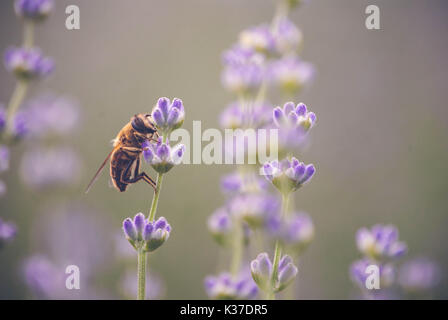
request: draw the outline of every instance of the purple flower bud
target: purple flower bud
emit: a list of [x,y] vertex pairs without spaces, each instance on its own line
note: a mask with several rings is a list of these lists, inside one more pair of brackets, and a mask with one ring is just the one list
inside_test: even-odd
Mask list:
[[146,242],[148,242],[150,239],[152,232],[153,234],[154,227],[152,223],[150,222],[148,222],[145,226],[143,232],[143,240]]
[[123,222],[123,230],[124,232],[126,237],[131,244],[134,245],[134,242],[138,240],[137,230],[136,229],[134,225],[134,224],[130,218],[126,218]]
[[36,48],[16,48],[12,47],[7,50],[5,54],[4,59],[5,65],[7,70],[15,74],[19,78],[24,80],[28,80],[43,77],[51,73],[54,67],[52,59],[43,56],[40,50]]
[[15,139],[19,139],[22,138],[28,134],[29,130],[29,114],[23,111],[20,111],[15,114],[13,119],[12,122],[11,134]]
[[352,263],[349,271],[351,280],[356,284],[363,290],[367,289],[366,288],[366,281],[369,275],[368,268],[370,265],[374,265],[378,267],[380,279],[381,289],[385,288],[389,286],[393,283],[395,276],[395,270],[391,264],[386,264],[380,263],[364,258],[365,259],[358,260]]
[[41,21],[45,19],[49,15],[52,10],[54,5],[53,0],[15,0],[14,7],[17,15],[23,18],[32,20],[37,21]]
[[280,291],[284,289],[290,284],[291,284],[297,275],[298,271],[297,267],[291,261],[287,263],[284,263],[282,268],[281,269],[279,264],[278,277],[278,287],[276,291]]
[[144,230],[146,222],[145,220],[145,216],[141,213],[137,213],[134,218],[134,225],[137,233],[137,237],[140,241],[142,238],[143,230]]

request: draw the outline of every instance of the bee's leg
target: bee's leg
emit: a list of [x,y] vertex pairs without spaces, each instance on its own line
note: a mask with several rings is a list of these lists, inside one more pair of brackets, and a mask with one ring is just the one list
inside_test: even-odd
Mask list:
[[121,176],[120,181],[124,183],[129,184],[135,183],[141,180],[143,180],[146,182],[156,191],[156,185],[155,181],[148,176],[145,172],[138,172],[139,170],[140,162],[140,158],[137,158],[133,176],[134,177],[130,178],[128,177],[128,173],[132,166],[133,162],[131,162],[123,172]]

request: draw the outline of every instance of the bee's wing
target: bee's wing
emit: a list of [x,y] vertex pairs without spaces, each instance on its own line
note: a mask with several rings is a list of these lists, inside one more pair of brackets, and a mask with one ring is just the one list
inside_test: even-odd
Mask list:
[[85,193],[88,193],[93,185],[96,181],[100,174],[104,168],[107,162],[110,158],[113,153],[119,148],[117,147],[111,151],[101,165],[88,185],[85,191]]

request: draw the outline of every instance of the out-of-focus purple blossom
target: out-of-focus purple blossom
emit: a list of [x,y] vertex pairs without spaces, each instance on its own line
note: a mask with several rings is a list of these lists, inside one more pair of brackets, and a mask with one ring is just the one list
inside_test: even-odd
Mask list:
[[378,225],[373,226],[371,229],[363,228],[359,229],[356,235],[356,240],[357,246],[361,253],[372,259],[379,260],[397,258],[403,256],[407,251],[407,247],[405,243],[399,240],[399,234],[397,228],[391,225]]
[[267,217],[278,212],[280,206],[277,198],[271,195],[264,193],[250,193],[246,194],[239,194],[232,198],[228,202],[227,207],[231,215],[246,222],[250,227],[255,228],[265,225]]
[[391,264],[379,264],[366,258],[363,258],[352,263],[350,267],[350,276],[351,280],[363,290],[367,290],[366,281],[370,274],[367,269],[370,265],[374,265],[378,266],[379,270],[380,282],[380,289],[386,288],[392,285],[394,281],[395,277],[395,270]]
[[67,97],[50,94],[45,94],[27,102],[24,107],[25,107],[27,120],[27,128],[30,134],[34,137],[40,137],[48,134],[65,135],[74,131],[78,124],[80,116],[79,107],[78,103],[72,99]]
[[223,56],[224,68],[222,75],[222,84],[230,91],[240,95],[244,95],[249,93],[253,93],[262,83],[265,73],[264,57],[260,54],[250,49],[241,48],[240,46],[234,46],[234,47],[225,52]]
[[420,257],[407,262],[400,267],[398,274],[398,281],[401,287],[407,291],[412,293],[416,293],[428,291],[432,289],[438,285],[441,279],[441,273],[440,266],[436,263],[429,259],[424,257]]
[[253,173],[248,173],[234,172],[224,176],[221,180],[221,188],[223,192],[227,194],[246,193],[254,193],[266,191],[268,185],[266,180],[257,175]]
[[10,157],[10,152],[9,148],[5,145],[0,145],[0,173],[8,170],[9,169]]
[[285,17],[280,20],[274,33],[275,38],[276,42],[276,51],[280,54],[288,54],[297,51],[303,40],[303,34],[292,21]]
[[162,137],[159,137],[159,141],[155,144],[145,141],[142,145],[144,158],[157,172],[161,173],[165,173],[172,169],[175,165],[179,165],[182,161],[183,156],[185,152],[185,147],[183,144],[179,144],[173,147],[170,146],[168,141],[165,143],[162,142]]
[[229,105],[220,115],[220,124],[222,128],[230,129],[245,128],[249,127],[254,128],[260,128],[272,122],[272,106],[268,104],[262,103],[264,104],[253,105],[249,108],[245,108],[238,102],[234,102]]
[[269,79],[270,83],[280,88],[286,95],[296,95],[306,85],[313,80],[315,69],[311,63],[305,62],[294,56],[288,56],[281,59],[273,61],[268,65],[267,78]]
[[41,148],[35,147],[25,152],[21,161],[20,170],[21,179],[27,186],[33,189],[41,189],[47,187],[66,185],[71,185],[76,183],[79,177],[79,173],[81,168],[81,162],[78,155],[71,149],[67,147],[61,147]]
[[285,159],[280,162],[276,160],[265,163],[262,168],[263,175],[282,193],[289,193],[296,190],[311,180],[315,172],[315,168],[313,164],[306,165],[298,160],[294,156],[289,159]]
[[228,212],[226,208],[219,208],[209,217],[207,223],[209,231],[217,242],[222,245],[226,244],[229,236],[232,232],[233,228],[232,218]]
[[3,104],[0,104],[0,133],[5,128],[7,119],[7,114],[6,109]]
[[53,8],[54,4],[53,0],[15,0],[14,6],[16,14],[21,17],[24,18],[36,21],[41,21],[45,19],[51,12]]
[[276,48],[276,40],[268,24],[263,24],[257,26],[251,27],[241,32],[239,36],[239,43],[242,48],[256,51],[265,54],[271,54],[275,52]]
[[134,219],[126,218],[123,222],[123,230],[126,238],[136,250],[142,250],[146,252],[151,252],[155,250],[168,240],[171,231],[171,227],[165,218],[161,217],[157,220],[152,222],[147,220],[141,212],[135,215]]
[[280,151],[285,150],[289,150],[305,146],[304,145],[307,140],[309,130],[315,125],[316,119],[316,115],[312,112],[308,111],[306,105],[300,102],[296,107],[293,102],[286,102],[283,107],[276,107],[273,112],[273,128],[278,129],[278,148]]
[[300,103],[296,105],[292,102],[286,102],[283,107],[276,107],[273,111],[273,121],[275,125],[279,128],[284,128],[299,129],[305,132],[311,129],[314,125],[316,121],[316,115],[312,112],[309,111],[304,103]]
[[46,257],[41,255],[34,255],[27,259],[24,264],[25,281],[35,297],[46,299],[53,299],[60,298],[64,295],[64,291],[68,291],[65,286],[64,268],[59,268]]
[[28,135],[29,131],[29,123],[30,119],[27,112],[25,111],[18,111],[14,116],[12,120],[12,125],[9,132],[11,136],[15,139],[19,139],[23,138]]
[[[145,286],[146,293],[145,297],[150,300],[156,300],[161,299],[165,296],[166,290],[165,284],[160,276],[155,273],[151,271],[146,277],[147,281],[146,288]],[[138,289],[138,281],[136,273],[132,270],[128,270],[122,278],[120,282],[120,287],[119,289],[123,296],[128,299],[135,299],[135,293]]]
[[308,247],[314,237],[314,226],[311,217],[305,213],[294,213],[289,214],[287,218],[282,220],[278,214],[272,216],[267,219],[266,227],[270,235],[275,239],[280,241],[285,245],[291,248],[297,254],[299,254]]
[[165,136],[166,136],[172,131],[182,126],[185,118],[185,112],[182,100],[175,97],[172,102],[167,97],[163,97],[158,100],[152,111],[152,118],[158,130]]
[[206,277],[204,284],[207,295],[212,299],[223,299],[227,300],[230,299],[234,300],[243,299],[253,299],[257,297],[258,291],[256,284],[255,284],[248,274],[242,273],[235,278],[228,273],[222,273],[216,276],[210,276]]
[[0,180],[0,198],[4,196],[5,195],[7,191],[7,187],[4,181]]
[[5,244],[13,240],[17,232],[17,229],[14,223],[4,221],[0,217],[0,248]]
[[52,59],[44,56],[38,48],[22,48],[10,47],[6,52],[4,58],[5,65],[7,70],[15,74],[19,78],[25,80],[30,80],[46,76],[52,72],[54,68],[54,64]]
[[280,260],[278,267],[277,277],[274,281],[274,288],[271,282],[273,270],[273,265],[267,253],[260,253],[255,260],[252,261],[250,265],[251,269],[251,273],[254,280],[260,289],[267,292],[272,290],[275,292],[279,292],[286,288],[294,280],[297,275],[298,271],[297,267],[294,264],[290,256],[284,255]]

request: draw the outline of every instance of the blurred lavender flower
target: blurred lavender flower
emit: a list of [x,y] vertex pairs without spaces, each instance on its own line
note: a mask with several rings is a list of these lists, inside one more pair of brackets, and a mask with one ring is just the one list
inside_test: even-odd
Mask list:
[[3,104],[0,103],[0,132],[5,128],[6,124],[7,114],[6,109]]
[[304,86],[311,82],[314,76],[315,72],[314,66],[307,62],[305,62],[294,56],[288,56],[281,59],[271,62],[268,67],[267,74],[267,78],[269,79],[270,83],[280,88],[287,95],[293,96],[300,92]]
[[268,24],[261,24],[263,25],[254,26],[247,29],[241,32],[239,36],[239,43],[242,48],[256,51],[265,54],[273,54],[276,49],[276,42]]
[[64,291],[68,291],[65,287],[64,269],[56,267],[47,257],[40,255],[34,255],[27,259],[24,264],[25,281],[35,297],[46,299],[55,299],[60,298],[64,295]]
[[179,165],[181,162],[185,151],[185,147],[183,144],[179,144],[173,147],[170,146],[168,141],[165,143],[162,142],[162,137],[159,137],[157,144],[150,143],[149,141],[145,141],[142,145],[144,159],[159,173],[165,173],[172,169],[175,165]]
[[398,240],[399,235],[396,227],[391,225],[375,225],[369,230],[366,228],[359,229],[356,235],[356,240],[357,246],[361,253],[362,253],[374,260],[381,260],[389,258],[397,258],[402,256],[407,252],[407,247],[405,243]]
[[257,287],[251,278],[243,272],[234,279],[229,273],[222,273],[217,276],[208,276],[205,280],[205,289],[208,296],[212,299],[254,299],[257,295],[258,291]]
[[185,118],[185,112],[182,100],[175,97],[172,102],[167,98],[163,97],[158,100],[156,105],[152,111],[152,117],[158,129],[162,134],[163,136],[167,136],[172,131],[182,126]]
[[28,80],[46,76],[51,73],[54,68],[54,64],[52,58],[44,57],[39,48],[22,48],[10,47],[6,52],[4,58],[5,65],[7,70],[15,74],[19,79]]
[[12,122],[12,127],[10,128],[11,132],[10,131],[11,136],[15,139],[19,139],[23,138],[28,135],[29,131],[29,124],[31,119],[26,111],[18,111],[14,116]]
[[0,173],[8,170],[9,169],[10,157],[10,152],[9,148],[5,145],[0,145]]
[[314,238],[314,226],[310,216],[305,213],[293,213],[290,213],[286,219],[282,220],[278,214],[269,217],[267,223],[267,229],[269,233],[273,238],[282,242],[286,246],[290,247],[297,255],[304,251]]
[[276,29],[274,34],[276,41],[276,49],[279,54],[287,55],[288,54],[297,51],[303,40],[303,34],[291,20],[285,17],[279,21]]
[[280,162],[276,160],[265,163],[262,168],[262,171],[265,176],[278,190],[284,194],[287,194],[296,190],[311,180],[315,172],[315,168],[313,164],[306,165],[298,160],[294,156],[290,159],[285,159]]
[[16,14],[21,17],[24,18],[36,21],[41,21],[45,19],[49,15],[52,10],[54,5],[53,0],[15,0],[14,6]]
[[302,147],[307,138],[307,134],[314,125],[316,121],[316,116],[313,112],[309,112],[305,104],[300,103],[295,106],[293,102],[286,102],[283,107],[276,107],[273,112],[273,118],[274,128],[278,128],[279,143],[278,150],[290,150],[298,147]]
[[418,293],[430,290],[437,286],[439,284],[441,277],[441,271],[439,265],[433,261],[429,259],[424,257],[419,257],[421,258],[416,258],[402,265],[398,273],[398,281],[401,287],[407,291],[411,293]]
[[267,187],[267,181],[258,175],[254,173],[248,173],[234,172],[224,176],[221,180],[221,188],[223,192],[227,194],[246,193],[254,193],[266,191]]
[[48,134],[64,135],[73,132],[78,124],[80,116],[79,111],[79,105],[73,99],[49,93],[40,96],[27,102],[25,105],[27,118],[27,126],[28,130],[33,137],[41,137]]
[[223,56],[223,62],[225,67],[222,74],[222,84],[230,91],[240,95],[245,95],[249,93],[253,93],[262,83],[265,71],[264,60],[263,56],[250,49],[242,48],[238,46],[234,46],[234,47],[225,52]]
[[366,288],[366,280],[369,275],[366,271],[369,265],[377,265],[379,269],[380,281],[380,288],[382,289],[391,286],[394,281],[395,275],[395,270],[391,264],[379,264],[366,258],[363,258],[352,263],[350,267],[350,277],[353,282],[358,285],[360,289],[365,290]]
[[226,208],[219,208],[209,217],[208,222],[208,228],[210,232],[214,238],[219,244],[223,245],[227,243],[228,237],[232,232],[233,226],[232,219]]
[[17,228],[16,227],[13,223],[4,221],[3,220],[0,216],[0,248],[4,246],[7,243],[11,241],[15,236],[17,232]]
[[238,102],[234,102],[229,105],[220,115],[220,124],[222,128],[231,129],[244,128],[249,125],[253,128],[260,128],[272,122],[272,106],[268,104],[256,104],[252,106],[250,110],[244,110],[244,107]]
[[281,258],[278,266],[278,270],[277,279],[274,279],[273,289],[272,286],[271,280],[273,276],[273,266],[268,254],[266,253],[260,253],[255,260],[252,261],[250,265],[251,269],[252,276],[255,282],[261,290],[268,292],[269,291],[278,292],[284,289],[294,280],[297,275],[298,271],[297,267],[293,263],[291,256],[285,255]]
[[77,154],[71,149],[66,147],[39,148],[35,147],[30,150],[26,151],[23,156],[20,167],[20,174],[23,182],[32,189],[38,189],[55,186],[66,185],[71,185],[77,182],[77,181],[81,167],[81,162]]
[[246,194],[239,194],[228,201],[227,207],[231,215],[246,222],[250,227],[255,228],[263,226],[267,218],[268,217],[278,212],[280,206],[277,198],[269,194],[263,193],[250,193]]
[[[161,277],[152,272],[147,275],[148,282],[145,288],[146,292],[146,299],[153,300],[162,299],[165,295],[166,290],[165,285]],[[123,296],[129,299],[134,299],[135,293],[138,289],[137,280],[137,276],[133,270],[128,270],[122,278],[120,282],[120,287],[119,289]]]
[[152,252],[161,246],[164,242],[168,240],[171,231],[171,227],[165,218],[161,217],[157,220],[153,222],[147,220],[141,212],[135,215],[133,220],[126,218],[123,222],[123,230],[127,239],[136,250],[140,250],[141,249],[146,252]]

